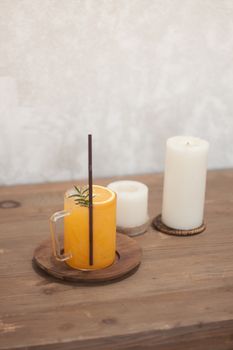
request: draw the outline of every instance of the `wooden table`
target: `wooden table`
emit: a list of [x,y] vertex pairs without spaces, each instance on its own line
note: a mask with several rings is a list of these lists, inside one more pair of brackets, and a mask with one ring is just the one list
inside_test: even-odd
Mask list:
[[[233,348],[233,170],[209,172],[208,177],[206,208],[207,231],[197,236],[183,238],[169,236],[158,232],[151,228],[145,235],[136,238],[143,248],[144,255],[141,267],[132,277],[116,283],[102,286],[82,286],[59,282],[35,271],[32,265],[33,250],[40,242],[49,236],[48,218],[53,212],[62,208],[63,193],[72,183],[63,183],[6,187],[0,187],[0,202],[0,349],[90,349],[101,350],[124,349],[173,349],[184,350],[194,349],[217,350]],[[152,175],[124,177],[145,182],[150,188],[150,202],[149,209],[151,218],[161,211],[162,175]],[[95,183],[105,184],[117,178],[106,179]]]

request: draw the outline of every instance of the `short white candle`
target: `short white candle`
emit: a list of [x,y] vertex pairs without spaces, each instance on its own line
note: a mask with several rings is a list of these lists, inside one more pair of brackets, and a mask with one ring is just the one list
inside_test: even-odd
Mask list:
[[135,181],[117,181],[109,184],[108,187],[112,190],[117,194],[117,227],[128,228],[137,227],[145,224],[148,220],[148,188],[145,184]]
[[162,220],[165,225],[175,229],[193,229],[202,225],[203,219],[206,180],[207,158],[209,143],[206,141],[198,138],[186,136],[178,136],[167,139],[165,169],[162,212]]

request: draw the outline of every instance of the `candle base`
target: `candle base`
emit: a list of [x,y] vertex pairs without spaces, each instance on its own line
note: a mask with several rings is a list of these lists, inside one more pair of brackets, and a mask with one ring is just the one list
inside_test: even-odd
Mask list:
[[169,235],[180,236],[190,236],[195,235],[201,233],[206,229],[206,225],[203,223],[201,226],[194,229],[187,230],[175,229],[171,228],[167,226],[162,222],[162,218],[161,214],[160,214],[153,219],[153,225],[155,228],[157,230],[161,232]]
[[148,220],[145,224],[135,227],[128,228],[117,226],[117,232],[125,234],[131,237],[133,237],[144,234],[148,229],[150,225],[150,220]]

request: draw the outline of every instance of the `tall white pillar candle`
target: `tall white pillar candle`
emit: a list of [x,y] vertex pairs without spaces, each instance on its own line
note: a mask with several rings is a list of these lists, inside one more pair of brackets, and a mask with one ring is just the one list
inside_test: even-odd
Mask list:
[[131,228],[140,226],[144,224],[148,221],[148,188],[145,184],[135,181],[117,181],[109,184],[108,187],[117,194],[117,226],[124,228]]
[[178,136],[167,139],[165,169],[163,195],[162,216],[163,223],[169,227],[176,229],[187,230],[196,228],[202,225],[203,219],[206,180],[207,158],[209,143],[206,141],[198,138],[186,136]]

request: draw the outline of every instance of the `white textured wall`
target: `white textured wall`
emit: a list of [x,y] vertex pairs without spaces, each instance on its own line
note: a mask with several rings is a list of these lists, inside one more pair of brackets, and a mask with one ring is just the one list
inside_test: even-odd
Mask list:
[[0,0],[0,184],[50,181],[86,177],[86,159],[87,133],[92,131],[94,139],[94,175],[101,176],[158,171],[163,168],[165,142],[168,137],[177,134],[190,134],[208,139],[211,144],[210,167],[233,167],[233,0],[41,0]]

